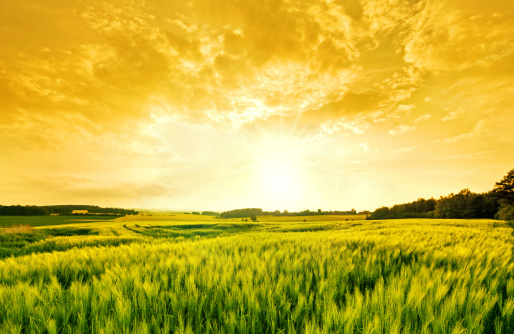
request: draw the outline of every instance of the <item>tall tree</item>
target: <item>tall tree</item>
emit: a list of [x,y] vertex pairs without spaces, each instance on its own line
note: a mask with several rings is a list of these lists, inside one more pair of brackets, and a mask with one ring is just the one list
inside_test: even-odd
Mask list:
[[514,219],[514,168],[507,173],[507,174],[502,180],[496,183],[492,192],[496,198],[497,197],[500,204],[500,209],[497,214],[496,218],[504,220],[510,220]]
[[497,182],[494,187],[493,192],[499,199],[506,200],[510,203],[514,203],[514,168],[507,173],[507,174],[501,181]]

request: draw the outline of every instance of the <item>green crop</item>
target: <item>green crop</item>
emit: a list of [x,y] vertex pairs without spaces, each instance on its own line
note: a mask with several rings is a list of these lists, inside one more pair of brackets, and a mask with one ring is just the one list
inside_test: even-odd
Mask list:
[[249,223],[228,220],[184,221],[128,221],[78,225],[66,228],[93,228],[97,235],[57,235],[42,228],[37,230],[44,236],[22,247],[23,253],[0,260],[0,333],[354,333],[512,333],[514,329],[514,274],[512,229],[504,222],[488,220],[444,220],[410,219],[389,221],[265,222]]

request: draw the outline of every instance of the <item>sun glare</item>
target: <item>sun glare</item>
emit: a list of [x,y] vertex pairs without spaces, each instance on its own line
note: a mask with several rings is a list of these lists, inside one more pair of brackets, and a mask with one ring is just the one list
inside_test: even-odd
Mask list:
[[259,164],[260,182],[263,187],[267,192],[271,192],[277,194],[285,194],[294,186],[294,182],[293,182],[295,170],[287,161],[279,160],[271,160],[269,161],[264,161]]
[[293,204],[297,199],[302,198],[304,178],[304,170],[305,164],[302,157],[300,148],[298,143],[289,138],[279,137],[264,137],[257,146],[255,160],[255,171],[257,175],[257,180],[262,197],[269,201],[274,201],[269,204],[279,204],[288,205]]

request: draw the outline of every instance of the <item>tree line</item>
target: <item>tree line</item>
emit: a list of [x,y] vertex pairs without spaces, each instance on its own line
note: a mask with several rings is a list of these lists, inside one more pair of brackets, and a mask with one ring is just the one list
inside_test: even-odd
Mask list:
[[514,168],[500,181],[495,183],[494,187],[491,191],[484,193],[473,193],[468,189],[464,189],[457,194],[452,193],[447,196],[442,196],[437,200],[433,198],[426,200],[421,198],[413,202],[395,205],[391,207],[382,207],[376,210],[367,217],[367,219],[425,218],[494,218],[504,220],[514,219]]
[[357,212],[355,209],[348,211],[322,211],[320,208],[316,211],[305,210],[297,212],[289,212],[287,209],[282,212],[278,210],[274,211],[264,211],[260,208],[247,208],[243,209],[238,209],[220,213],[218,218],[245,218],[250,217],[253,215],[258,216],[262,215],[283,216],[302,216],[325,215],[348,215],[367,214],[371,213],[368,211]]
[[285,216],[304,216],[325,215],[350,215],[365,214],[369,214],[369,211],[358,212],[354,209],[347,211],[322,211],[320,208],[316,211],[310,211],[309,209],[297,212],[290,212],[287,210],[280,212],[279,210],[273,211],[264,211],[262,215]]
[[86,210],[92,214],[106,214],[129,215],[136,215],[140,213],[132,209],[110,208],[103,208],[98,206],[86,205],[61,205],[39,206],[23,206],[19,205],[5,206],[0,205],[0,215],[19,216],[33,216],[38,215],[61,214],[65,215],[70,214],[75,210]]
[[202,210],[201,215],[213,216],[217,216],[218,214],[218,212],[210,211],[203,211]]
[[258,216],[259,215],[263,215],[263,210],[260,208],[243,208],[245,209],[240,209],[232,210],[220,213],[219,218],[225,219],[232,218],[241,218],[252,217],[252,215]]

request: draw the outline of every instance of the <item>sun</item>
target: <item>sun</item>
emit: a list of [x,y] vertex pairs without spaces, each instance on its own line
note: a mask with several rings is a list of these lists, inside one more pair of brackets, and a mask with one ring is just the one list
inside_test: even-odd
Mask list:
[[305,175],[305,160],[302,154],[301,146],[298,142],[291,138],[280,136],[266,136],[260,140],[255,149],[254,166],[257,177],[256,181],[262,197],[272,204],[290,205],[302,197]]
[[296,170],[290,163],[290,162],[284,159],[269,159],[258,163],[259,175],[259,181],[261,186],[266,193],[281,194],[286,194],[295,188],[294,184],[296,180]]

